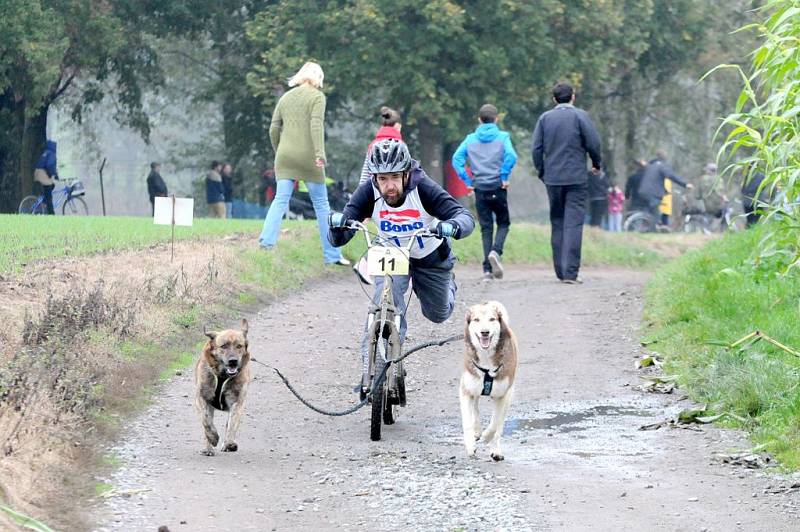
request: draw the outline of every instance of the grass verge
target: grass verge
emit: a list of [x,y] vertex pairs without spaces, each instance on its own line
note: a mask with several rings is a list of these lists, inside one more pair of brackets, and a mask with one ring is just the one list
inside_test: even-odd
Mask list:
[[654,342],[649,347],[667,357],[666,370],[679,376],[679,382],[695,401],[706,404],[717,413],[734,413],[725,422],[748,429],[756,445],[772,453],[789,469],[800,469],[800,359],[764,341],[736,349],[729,349],[716,344],[730,344],[750,333],[757,330],[796,350],[800,347],[800,329],[797,325],[800,312],[800,278],[795,274],[780,278],[771,265],[755,263],[752,256],[763,230],[755,229],[742,233],[730,234],[659,269],[648,286],[645,314],[645,342]]
[[[146,248],[151,245],[171,242],[171,230],[170,226],[154,225],[152,219],[144,217],[99,217],[95,216],[69,217],[6,215],[0,214],[0,273],[16,273],[32,261],[54,258],[82,256],[97,253]],[[257,238],[263,222],[256,220],[225,220],[198,218],[191,227],[176,226],[175,231],[175,242],[206,236],[222,236],[245,233]],[[287,221],[285,227],[291,228],[299,223]]]

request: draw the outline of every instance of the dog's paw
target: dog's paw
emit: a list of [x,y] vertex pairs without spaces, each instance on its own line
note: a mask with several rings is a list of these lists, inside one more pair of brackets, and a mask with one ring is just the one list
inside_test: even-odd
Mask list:
[[504,455],[498,450],[491,452],[490,456],[493,460],[497,462],[505,460],[504,459]]
[[224,444],[221,450],[223,452],[236,452],[238,449],[238,444],[234,442]]
[[219,434],[215,432],[208,433],[207,431],[206,436],[206,438],[210,447],[216,447],[219,441]]
[[475,458],[476,456],[476,447],[472,446],[474,447],[467,447],[466,450],[466,454],[468,458]]
[[213,456],[215,455],[215,451],[212,449],[208,448],[201,451],[201,454],[205,456]]
[[474,434],[474,437],[475,441],[479,441],[481,438],[482,433],[480,429],[477,429]]

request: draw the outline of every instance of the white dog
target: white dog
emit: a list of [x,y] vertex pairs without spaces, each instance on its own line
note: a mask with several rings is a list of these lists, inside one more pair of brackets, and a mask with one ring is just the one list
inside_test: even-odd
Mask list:
[[[482,439],[488,443],[491,456],[496,462],[504,459],[500,446],[500,441],[505,419],[512,397],[518,358],[518,349],[516,337],[509,327],[507,310],[500,302],[490,301],[469,308],[466,317],[465,341],[466,347],[463,372],[460,381],[460,401],[464,439],[467,454],[470,458],[475,456],[477,440]],[[481,433],[478,402],[481,395],[488,395],[493,401],[494,409],[489,426]]]

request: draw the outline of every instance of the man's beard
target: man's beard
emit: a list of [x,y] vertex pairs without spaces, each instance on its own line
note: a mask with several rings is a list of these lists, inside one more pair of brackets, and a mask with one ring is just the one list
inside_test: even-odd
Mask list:
[[382,195],[382,196],[384,200],[389,206],[393,207],[397,207],[401,205],[403,201],[404,198],[402,193],[399,193],[394,200],[390,200],[390,198],[383,194]]

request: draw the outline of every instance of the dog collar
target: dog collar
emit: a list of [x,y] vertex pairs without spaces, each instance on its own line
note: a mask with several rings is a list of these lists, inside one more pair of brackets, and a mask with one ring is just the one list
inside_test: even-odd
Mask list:
[[493,384],[494,379],[501,368],[502,368],[503,364],[500,364],[496,369],[492,370],[480,367],[478,364],[473,361],[474,367],[484,373],[483,386],[481,395],[486,396],[490,395],[492,390]]

